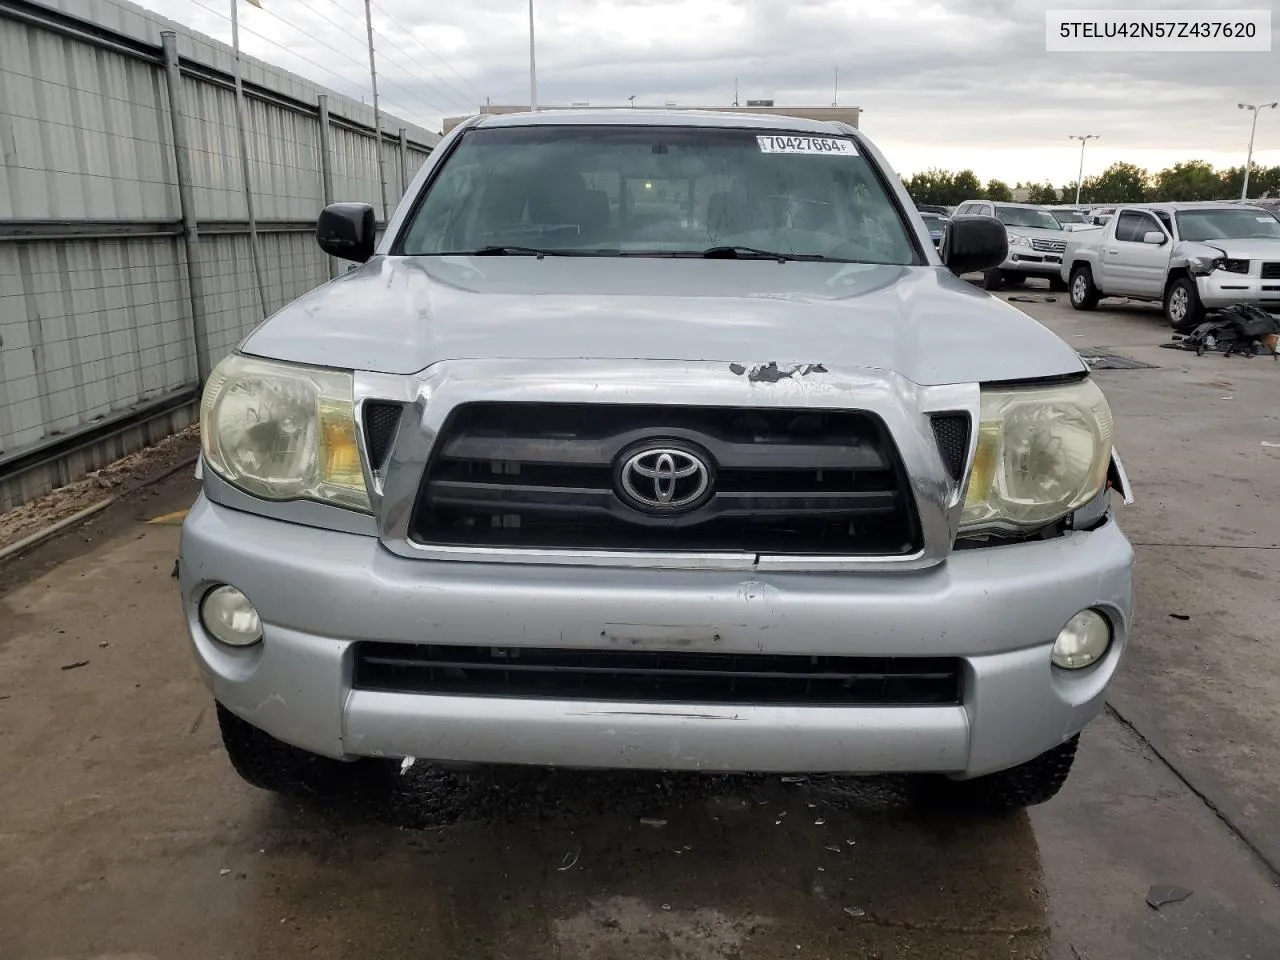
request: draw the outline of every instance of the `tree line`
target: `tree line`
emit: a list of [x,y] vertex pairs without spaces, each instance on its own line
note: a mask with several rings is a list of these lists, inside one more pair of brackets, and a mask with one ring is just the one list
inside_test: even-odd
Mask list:
[[[1130,163],[1116,162],[1098,175],[1084,178],[1079,202],[1090,205],[1147,202],[1168,202],[1235,199],[1241,196],[1244,168],[1240,166],[1218,170],[1206,161],[1193,160],[1179,163],[1154,173]],[[971,169],[954,172],[933,168],[904,179],[903,183],[914,202],[952,206],[974,198],[1008,202],[1013,200],[1013,189],[1028,189],[1027,202],[1039,204],[1075,203],[1076,185],[1074,181],[1056,189],[1049,181],[1018,183],[1012,188],[1002,180],[992,179],[983,184]],[[1264,167],[1254,165],[1250,174],[1249,193],[1251,197],[1280,196],[1280,166]]]

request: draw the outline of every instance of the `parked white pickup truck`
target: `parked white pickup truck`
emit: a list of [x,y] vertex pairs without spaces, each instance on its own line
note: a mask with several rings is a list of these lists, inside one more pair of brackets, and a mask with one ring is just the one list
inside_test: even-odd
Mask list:
[[1102,297],[1119,296],[1163,303],[1166,320],[1178,331],[1187,332],[1203,321],[1206,311],[1246,301],[1280,312],[1280,220],[1264,209],[1247,205],[1212,203],[1164,203],[1120,207],[1104,227],[1071,233],[1063,257],[1061,277],[1068,282],[1071,305],[1078,310],[1092,310]]

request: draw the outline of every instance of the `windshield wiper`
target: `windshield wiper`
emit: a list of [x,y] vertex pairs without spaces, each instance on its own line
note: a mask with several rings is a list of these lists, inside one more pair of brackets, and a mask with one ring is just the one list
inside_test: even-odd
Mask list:
[[469,255],[482,256],[530,255],[540,257],[557,255],[560,251],[513,245],[489,245],[469,252]]
[[798,254],[784,253],[746,246],[738,245],[721,245],[704,249],[699,255],[704,258],[713,259],[771,259],[779,262],[794,261],[824,261],[830,258],[820,254]]

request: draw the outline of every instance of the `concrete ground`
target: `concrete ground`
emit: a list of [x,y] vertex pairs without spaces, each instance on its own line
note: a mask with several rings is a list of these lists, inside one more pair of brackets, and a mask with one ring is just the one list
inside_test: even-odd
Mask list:
[[[819,957],[1095,960],[1280,958],[1280,675],[1271,620],[1280,525],[1275,510],[1280,444],[1280,366],[1268,359],[1200,358],[1154,347],[1169,337],[1151,308],[1122,306],[1073,315],[1060,295],[1055,303],[1017,303],[1079,348],[1105,347],[1160,368],[1097,372],[1117,416],[1118,443],[1140,498],[1121,518],[1139,553],[1137,635],[1109,712],[1087,730],[1072,778],[1058,799],[1024,814],[992,819],[925,814],[907,802],[897,782],[519,772],[460,775],[414,769],[383,804],[322,807],[280,800],[241,784],[221,753],[212,707],[186,648],[171,571],[179,530],[166,515],[189,504],[195,484],[182,476],[116,506],[85,527],[0,570],[0,783],[0,955],[13,960],[65,958],[559,958],[581,960]],[[1191,897],[1154,911],[1144,900],[1153,884],[1187,887]],[[1042,301],[1042,288],[1015,292]]]

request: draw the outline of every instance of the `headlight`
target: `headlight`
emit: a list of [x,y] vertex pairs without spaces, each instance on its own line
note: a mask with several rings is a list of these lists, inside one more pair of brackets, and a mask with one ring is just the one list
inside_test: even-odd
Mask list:
[[1250,263],[1247,259],[1227,259],[1219,259],[1215,264],[1216,268],[1230,273],[1241,274],[1245,274],[1249,273]]
[[1090,502],[1103,488],[1112,451],[1112,416],[1102,392],[1092,380],[1060,386],[983,390],[977,447],[960,524],[960,534],[1001,531],[1016,532],[1045,526]]
[[350,372],[290,365],[234,355],[217,364],[206,385],[201,404],[201,436],[204,457],[211,469],[232,485],[267,500],[311,499],[369,513],[370,509],[356,436],[353,400],[353,378]]
[[1012,233],[1008,233],[1008,244],[1011,246],[1024,246],[1028,247],[1032,246],[1030,239],[1025,236]]

